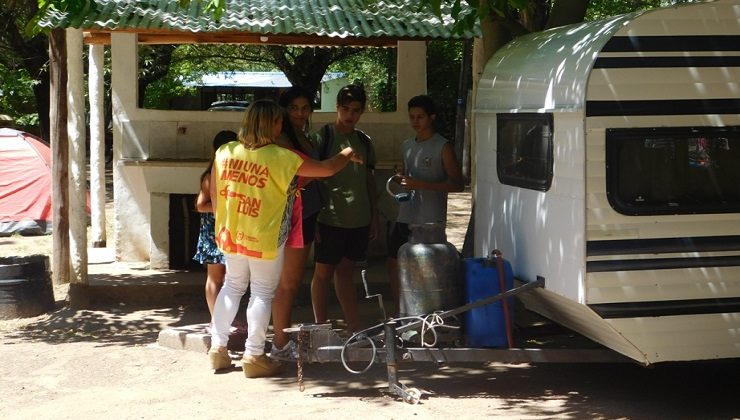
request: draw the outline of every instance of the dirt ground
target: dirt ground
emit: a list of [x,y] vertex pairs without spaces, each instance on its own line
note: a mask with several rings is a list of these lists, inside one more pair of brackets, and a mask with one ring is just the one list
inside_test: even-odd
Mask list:
[[199,418],[289,419],[322,418],[404,419],[497,418],[528,419],[725,419],[740,418],[737,387],[740,382],[740,364],[737,360],[728,362],[659,365],[650,370],[633,364],[539,364],[463,363],[440,366],[430,363],[400,363],[399,380],[406,385],[428,391],[417,405],[406,404],[384,391],[388,386],[385,366],[377,363],[362,375],[346,372],[339,363],[309,364],[304,369],[305,391],[298,390],[295,366],[289,365],[280,378],[245,379],[239,368],[216,375],[209,369],[206,354],[162,347],[155,342],[162,328],[201,322],[206,313],[199,305],[168,308],[138,308],[122,306],[103,310],[71,311],[59,302],[57,311],[31,319],[0,321],[0,415],[10,419],[97,419],[102,417],[120,419]]
[[[652,419],[740,418],[737,387],[740,382],[740,362],[670,364],[648,369],[631,364],[538,364],[466,363],[439,365],[428,363],[401,363],[398,376],[403,384],[426,391],[418,405],[406,404],[387,392],[387,373],[384,364],[377,364],[361,375],[350,374],[339,363],[309,364],[304,368],[305,392],[298,391],[296,366],[288,365],[285,373],[277,378],[246,379],[236,364],[233,370],[214,375],[204,353],[173,349],[157,345],[157,336],[163,329],[206,322],[208,315],[204,302],[191,301],[171,306],[135,306],[125,303],[77,312],[64,305],[68,286],[55,286],[56,308],[52,312],[32,318],[0,321],[0,416],[11,419],[93,419],[208,418],[282,419],[316,418],[413,419],[488,418],[543,419],[619,418]],[[450,215],[457,220],[448,234],[451,242],[461,248],[469,212],[469,203],[462,198],[451,207]],[[28,245],[23,238],[0,238],[0,252],[5,256],[20,252],[38,253],[42,245]],[[310,320],[310,306],[297,306],[294,320]]]
[[[0,413],[11,418],[96,418],[102,415],[113,418],[167,418],[186,417],[287,418],[324,417],[330,413],[348,416],[359,410],[369,418],[403,418],[420,415],[426,418],[443,418],[454,414],[453,399],[443,398],[434,407],[410,406],[381,391],[388,386],[384,367],[375,367],[360,376],[347,373],[340,364],[308,365],[305,369],[305,392],[298,391],[295,366],[289,365],[284,375],[278,378],[246,380],[236,363],[233,371],[215,375],[209,368],[205,354],[162,347],[157,344],[157,336],[163,329],[206,322],[209,315],[203,302],[190,302],[174,307],[133,306],[123,303],[117,306],[75,311],[66,306],[68,285],[54,286],[56,310],[38,317],[0,321]],[[51,236],[31,237],[14,236],[0,239],[0,255],[51,254]],[[461,249],[469,213],[469,195],[465,193],[451,203],[450,216],[455,221],[449,232],[451,241]],[[310,318],[310,308],[303,306],[296,309],[295,318]],[[100,272],[103,268],[91,266],[93,272]],[[340,313],[339,308],[333,307],[332,312]]]

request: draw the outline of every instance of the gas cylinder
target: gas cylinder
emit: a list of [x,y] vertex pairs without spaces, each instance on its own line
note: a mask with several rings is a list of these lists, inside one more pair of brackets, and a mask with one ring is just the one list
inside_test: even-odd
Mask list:
[[460,258],[456,247],[447,241],[443,223],[424,223],[426,224],[410,225],[410,234],[409,241],[400,247],[398,254],[399,276],[399,316],[408,316],[425,315],[435,311],[450,309],[461,305],[463,298],[463,286],[461,281]]

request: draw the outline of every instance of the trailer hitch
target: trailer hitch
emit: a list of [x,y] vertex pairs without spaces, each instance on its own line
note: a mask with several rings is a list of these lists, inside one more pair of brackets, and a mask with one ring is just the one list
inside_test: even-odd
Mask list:
[[[408,317],[406,318],[388,319],[381,323],[354,334],[348,339],[342,339],[336,331],[332,329],[330,324],[304,324],[297,327],[284,329],[288,333],[298,333],[298,367],[299,389],[303,390],[302,367],[304,362],[334,362],[338,359],[348,372],[358,374],[364,373],[376,362],[386,362],[388,382],[388,392],[399,397],[405,402],[412,404],[418,403],[424,391],[404,386],[398,379],[398,360],[420,361],[424,358],[419,356],[419,351],[427,351],[426,360],[433,360],[440,363],[459,358],[459,353],[451,353],[451,359],[445,351],[437,352],[430,348],[433,344],[424,343],[422,336],[422,349],[400,348],[399,343],[404,332],[419,328],[423,328],[429,324],[425,317]],[[487,297],[451,310],[435,313],[430,315],[439,320],[456,316],[468,310],[489,304],[537,287],[544,287],[544,278],[538,277],[538,279],[494,296]],[[385,318],[385,311],[380,295],[371,295],[368,290],[365,270],[362,275],[367,299],[378,298],[381,312]],[[362,369],[356,370],[347,365],[349,361],[363,361],[369,363]]]

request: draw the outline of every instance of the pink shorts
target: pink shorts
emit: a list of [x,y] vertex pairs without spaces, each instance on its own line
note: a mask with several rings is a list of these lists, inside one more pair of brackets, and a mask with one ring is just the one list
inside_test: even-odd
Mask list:
[[291,220],[291,228],[285,246],[292,248],[303,248],[304,246],[302,227],[302,200],[300,194],[298,194],[294,201],[294,203]]

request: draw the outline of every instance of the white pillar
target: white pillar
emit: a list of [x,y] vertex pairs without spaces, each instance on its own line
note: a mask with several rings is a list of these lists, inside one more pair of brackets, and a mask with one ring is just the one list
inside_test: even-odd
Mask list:
[[105,173],[105,138],[104,115],[104,45],[90,45],[88,59],[90,118],[90,142],[91,226],[92,243],[94,247],[106,247],[106,216],[105,212],[106,196]]
[[70,283],[76,283],[87,284],[87,243],[86,186],[86,162],[85,107],[83,59],[82,55],[83,43],[82,31],[78,29],[67,29],[66,37],[68,74],[67,91],[68,110],[69,160],[69,179],[70,183],[69,198],[70,232]]
[[113,234],[113,238],[117,261],[141,261],[145,256],[141,254],[140,248],[143,241],[138,235],[142,228],[141,224],[148,223],[146,217],[149,211],[149,200],[141,198],[144,194],[137,195],[132,185],[139,185],[136,180],[131,180],[132,175],[120,162],[124,142],[130,142],[124,131],[130,129],[130,115],[136,115],[138,66],[137,45],[137,35],[133,33],[112,32],[111,37],[111,93],[113,128],[113,176],[115,228]]
[[401,112],[405,117],[407,104],[410,99],[415,96],[427,93],[426,51],[427,50],[425,41],[398,41],[397,46],[397,112]]

